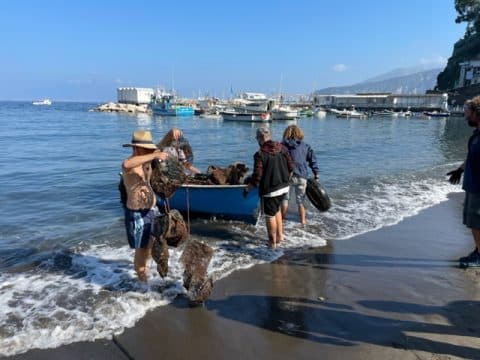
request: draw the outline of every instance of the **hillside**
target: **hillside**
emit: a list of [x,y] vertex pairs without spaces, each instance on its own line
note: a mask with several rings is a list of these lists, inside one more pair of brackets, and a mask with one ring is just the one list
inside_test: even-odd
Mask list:
[[424,94],[426,90],[432,89],[436,83],[438,75],[442,69],[438,68],[413,73],[409,73],[405,71],[403,73],[407,73],[407,75],[394,76],[403,72],[399,69],[364,81],[350,86],[330,87],[315,91],[316,94],[350,94],[370,92],[383,92],[403,94]]

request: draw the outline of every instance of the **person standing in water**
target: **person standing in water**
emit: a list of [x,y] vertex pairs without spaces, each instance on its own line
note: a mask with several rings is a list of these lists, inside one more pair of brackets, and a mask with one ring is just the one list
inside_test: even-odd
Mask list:
[[157,212],[156,205],[156,197],[154,192],[151,187],[150,182],[152,171],[151,162],[156,159],[163,161],[168,157],[168,154],[159,150],[152,141],[151,131],[137,130],[133,132],[131,143],[122,145],[125,147],[132,147],[132,155],[123,161],[122,166],[122,175],[127,197],[125,207],[125,224],[128,242],[130,247],[135,250],[134,259],[134,268],[140,281],[147,281],[147,275],[146,271],[147,261],[150,255],[152,245],[150,238],[154,218]]
[[[306,225],[305,208],[304,204],[306,196],[307,179],[309,174],[309,167],[313,173],[315,180],[319,181],[319,170],[315,154],[310,145],[304,142],[304,133],[297,125],[290,125],[285,130],[283,134],[283,140],[282,144],[287,148],[294,164],[293,175],[290,184],[295,189],[295,197],[299,215],[299,220],[302,225]],[[289,193],[287,193],[282,202],[282,217],[285,218],[288,209]]]
[[270,132],[268,128],[262,127],[257,130],[256,138],[260,148],[254,155],[254,170],[250,182],[244,192],[245,198],[252,187],[258,187],[262,210],[266,217],[266,224],[270,247],[275,248],[278,242],[283,241],[283,226],[282,217],[280,209],[283,197],[289,190],[289,181],[290,175],[293,169],[293,162],[286,148],[279,142],[272,141]]

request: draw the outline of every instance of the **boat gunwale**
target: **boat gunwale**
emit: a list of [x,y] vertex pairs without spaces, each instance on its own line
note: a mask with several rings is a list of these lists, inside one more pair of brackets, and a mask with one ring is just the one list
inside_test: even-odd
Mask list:
[[179,187],[181,188],[185,188],[208,189],[214,189],[219,188],[217,189],[228,188],[245,188],[249,185],[245,184],[231,185],[227,184],[223,185],[209,184],[183,184]]

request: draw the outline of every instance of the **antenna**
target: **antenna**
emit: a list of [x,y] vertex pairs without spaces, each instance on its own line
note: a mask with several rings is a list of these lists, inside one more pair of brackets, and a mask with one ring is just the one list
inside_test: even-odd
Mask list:
[[279,102],[281,98],[282,85],[283,79],[283,73],[281,73],[280,75],[280,79],[279,94]]
[[176,94],[175,93],[175,89],[174,76],[174,66],[172,66],[172,76],[171,74],[172,80],[172,95]]

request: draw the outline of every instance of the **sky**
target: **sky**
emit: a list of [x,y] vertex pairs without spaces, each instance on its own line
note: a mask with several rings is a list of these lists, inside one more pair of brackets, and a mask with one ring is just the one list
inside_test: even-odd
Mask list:
[[464,35],[465,24],[455,24],[454,0],[345,0],[287,1],[277,0],[207,1],[86,0],[78,1],[21,0],[23,1],[0,1],[0,100],[30,100],[48,97],[55,101],[91,101],[96,102],[116,100],[116,88],[125,86],[174,88],[178,94],[187,97],[206,96],[229,97],[232,92],[252,91],[269,93],[307,94],[316,89],[332,86],[350,85],[395,69],[422,65],[433,68],[444,67],[456,41]]

